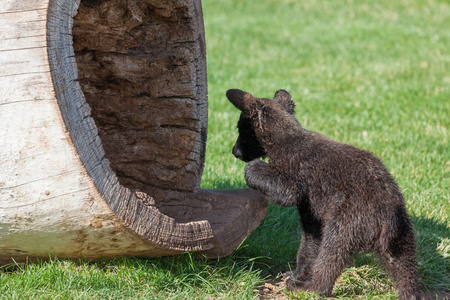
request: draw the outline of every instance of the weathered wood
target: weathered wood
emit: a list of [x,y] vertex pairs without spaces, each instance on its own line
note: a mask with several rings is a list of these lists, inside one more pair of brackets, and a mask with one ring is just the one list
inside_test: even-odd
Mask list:
[[149,185],[171,189],[191,191],[199,186],[203,166],[206,137],[207,104],[205,63],[204,42],[203,20],[195,18],[202,13],[199,2],[150,0],[142,1],[111,0],[107,1],[82,1],[75,19],[73,31],[75,51],[79,73],[79,81],[90,106],[104,147],[112,168],[119,177],[119,181],[131,187],[143,182]]
[[93,1],[53,0],[2,0],[0,4],[0,179],[0,261],[19,260],[30,257],[47,257],[53,255],[64,257],[158,256],[175,254],[184,251],[198,251],[211,256],[226,256],[257,226],[265,214],[266,203],[252,190],[214,191],[199,189],[204,160],[207,121],[206,72],[203,25],[200,0],[181,1]]

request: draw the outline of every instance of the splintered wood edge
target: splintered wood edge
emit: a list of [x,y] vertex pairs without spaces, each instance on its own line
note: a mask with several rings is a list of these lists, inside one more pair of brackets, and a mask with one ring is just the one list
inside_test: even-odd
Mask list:
[[205,220],[183,223],[178,223],[173,219],[161,213],[153,204],[150,195],[137,195],[135,191],[131,191],[120,184],[117,177],[111,169],[102,146],[94,121],[90,115],[90,110],[77,79],[77,68],[74,54],[72,36],[73,18],[76,14],[80,1],[62,0],[50,1],[48,11],[47,36],[48,52],[51,74],[58,104],[63,120],[72,142],[87,173],[106,203],[119,218],[134,231],[149,241],[156,244],[160,247],[181,251],[204,251],[215,247],[215,238],[210,223]]

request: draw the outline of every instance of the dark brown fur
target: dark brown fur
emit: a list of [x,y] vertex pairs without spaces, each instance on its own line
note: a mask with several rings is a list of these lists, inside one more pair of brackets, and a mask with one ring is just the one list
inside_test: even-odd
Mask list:
[[[261,192],[274,203],[283,206],[297,206],[302,226],[301,241],[297,256],[297,268],[285,278],[289,289],[301,288],[317,292],[327,296],[331,295],[335,281],[349,262],[353,254],[360,251],[372,251],[379,254],[389,274],[395,281],[400,299],[419,299],[418,274],[415,256],[415,241],[413,228],[406,211],[402,195],[396,183],[379,159],[368,152],[346,144],[336,142],[315,132],[302,128],[294,116],[294,104],[289,94],[282,90],[277,92],[274,99],[259,99],[241,90],[229,90],[226,97],[242,112],[238,125],[240,135],[233,149],[235,156],[248,162],[245,171],[245,178],[248,186]],[[268,163],[256,159],[261,157],[268,157]]]

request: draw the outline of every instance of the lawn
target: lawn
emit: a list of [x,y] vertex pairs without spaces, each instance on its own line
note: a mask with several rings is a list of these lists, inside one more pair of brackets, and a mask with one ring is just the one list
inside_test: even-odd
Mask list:
[[[280,0],[231,0],[227,1],[203,0],[207,48],[209,99],[209,128],[206,160],[202,188],[232,189],[245,187],[244,164],[233,157],[231,150],[237,136],[236,122],[240,113],[226,100],[225,91],[230,88],[244,89],[259,97],[272,97],[277,89],[287,89],[296,103],[296,115],[303,127],[322,133],[337,141],[348,143],[369,150],[382,159],[399,184],[416,231],[422,289],[431,293],[450,293],[450,166],[449,140],[450,120],[450,2],[443,0],[378,1]],[[300,238],[298,217],[294,208],[281,208],[270,204],[267,216],[258,229],[229,257],[218,260],[195,259],[189,253],[178,257],[147,259],[132,258],[107,260],[98,262],[62,260],[6,266],[0,269],[0,299],[258,299],[263,282],[278,283],[280,272],[295,266],[295,256]],[[335,297],[341,299],[395,299],[395,290],[376,257],[370,254],[360,254],[338,280],[334,290]],[[295,299],[310,299],[319,297],[308,293],[282,293],[285,297]]]

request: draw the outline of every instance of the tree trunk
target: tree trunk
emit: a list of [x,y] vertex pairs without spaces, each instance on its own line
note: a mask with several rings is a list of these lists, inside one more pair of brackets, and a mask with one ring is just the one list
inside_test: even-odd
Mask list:
[[257,192],[250,190],[199,190],[204,160],[207,125],[207,101],[206,64],[203,22],[200,0],[111,0],[107,1],[89,0],[82,1],[70,0],[0,0],[0,262],[21,261],[27,257],[46,258],[50,255],[65,257],[159,256],[194,251],[213,257],[229,255],[258,225],[266,213],[266,203]]

